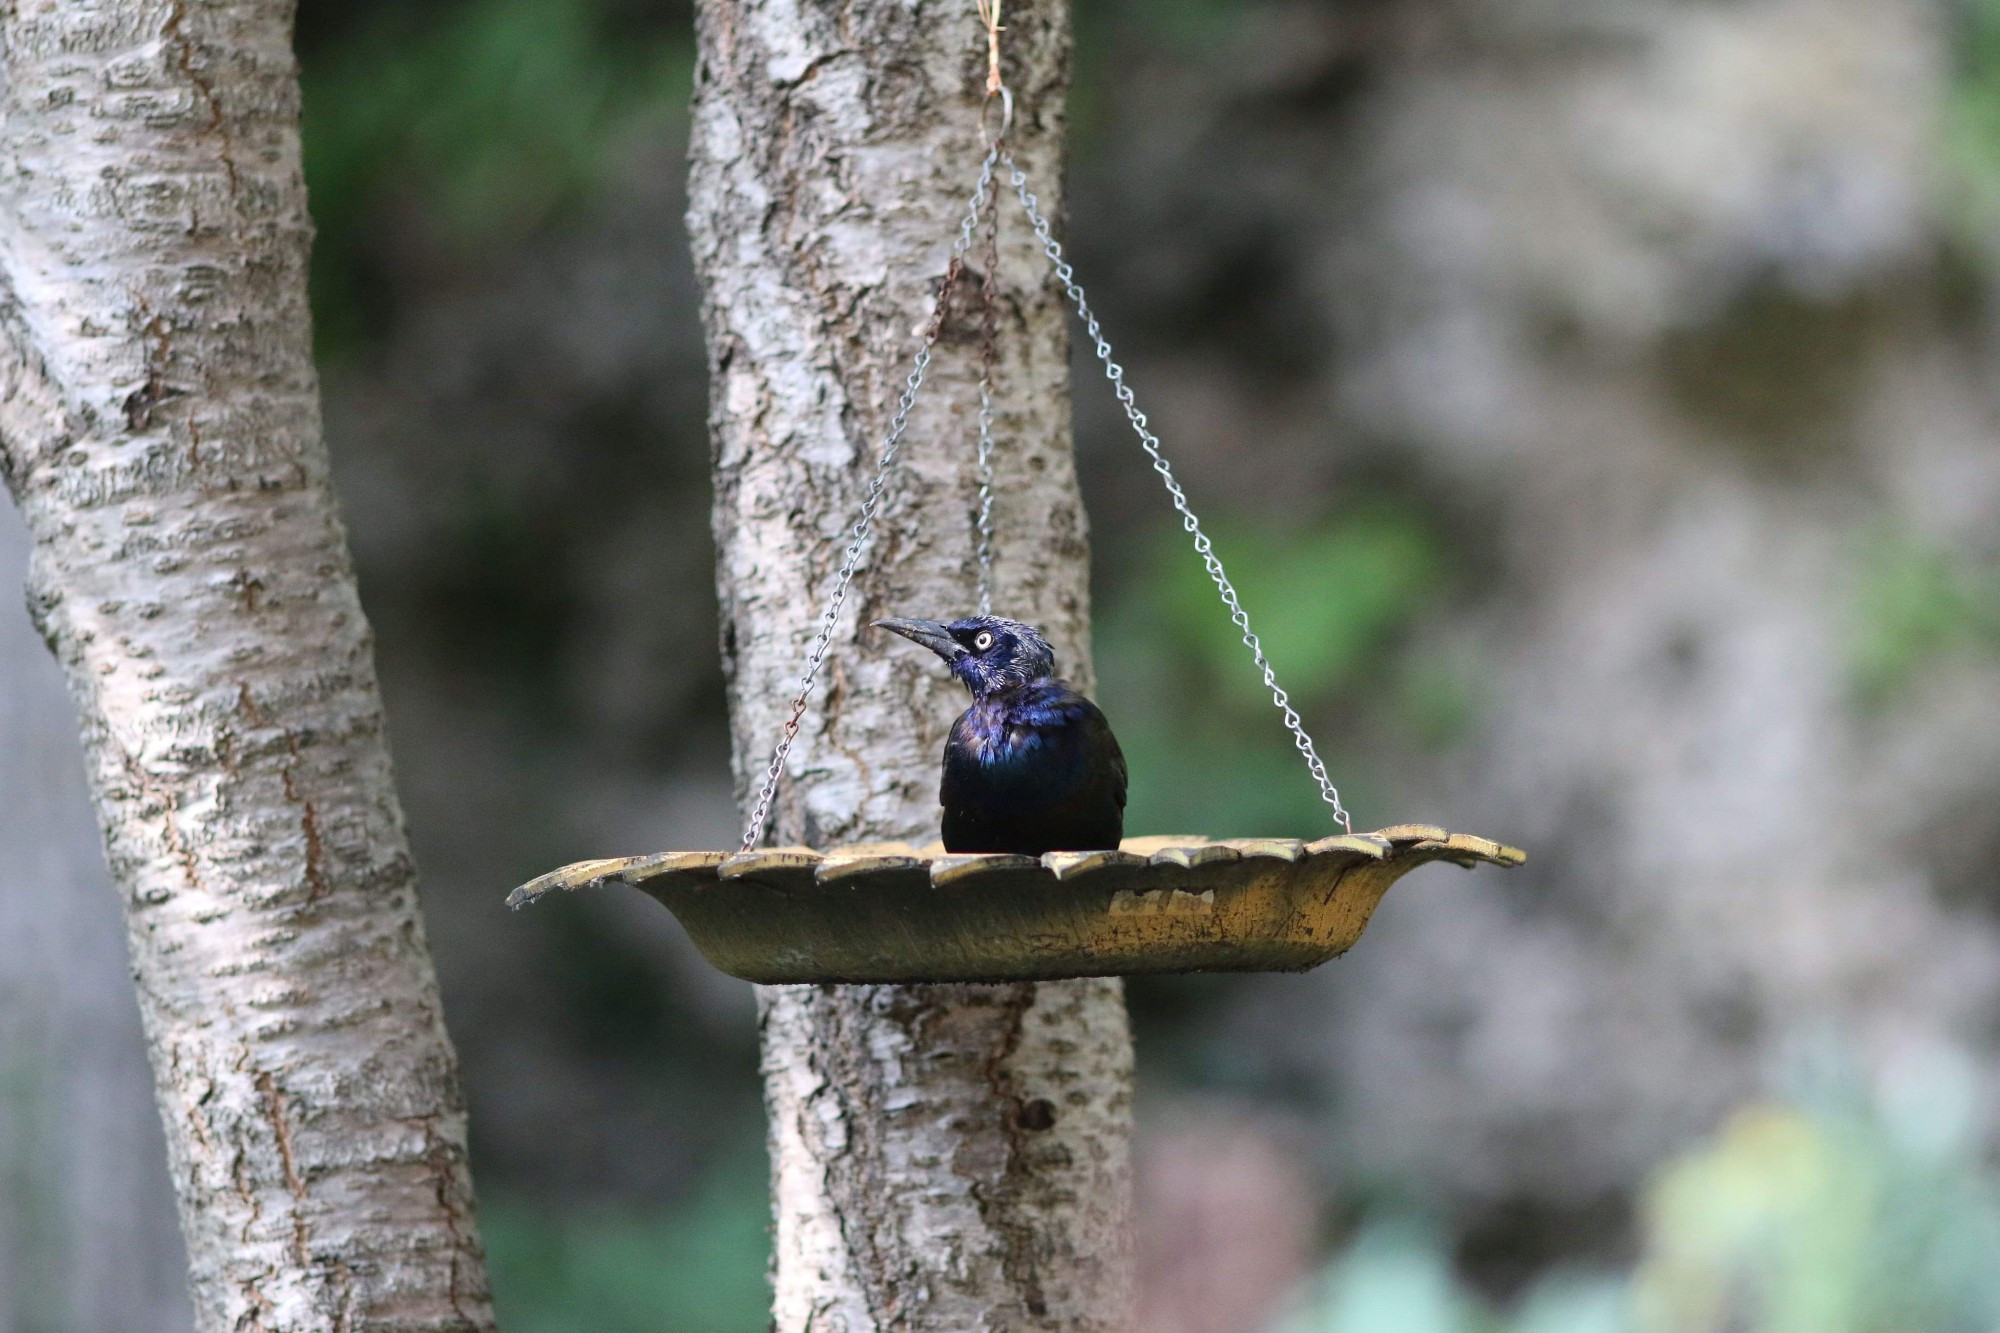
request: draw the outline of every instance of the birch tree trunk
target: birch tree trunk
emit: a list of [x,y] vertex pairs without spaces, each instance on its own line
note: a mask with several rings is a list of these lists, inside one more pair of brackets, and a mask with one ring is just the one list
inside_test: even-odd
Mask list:
[[[87,791],[80,743],[60,674],[14,596],[0,602],[0,1330],[138,1330],[148,1333],[191,1333],[185,1246],[181,1241],[120,919]],[[26,572],[28,540],[11,503],[0,492],[0,590],[20,588]]]
[[492,1325],[465,1161],[465,1123],[387,756],[369,638],[329,483],[304,286],[308,241],[289,0],[19,0],[0,11],[5,83],[0,153],[0,465],[32,532],[31,611],[64,667],[83,724],[94,797],[119,888],[190,1262],[198,1326],[205,1330],[482,1329]]
[[[707,0],[700,7],[690,217],[709,344],[720,595],[739,796],[747,799],[762,775],[977,171],[984,43],[970,1]],[[778,1330],[1123,1330],[1130,1326],[1129,1164],[1130,1042],[1119,984],[1095,980],[1037,985],[768,988],[760,1005],[776,1218]],[[939,753],[964,695],[933,662],[862,627],[884,613],[951,618],[974,609],[973,426],[977,348],[976,278],[956,294],[939,353],[775,811],[776,841],[815,843],[936,836]],[[1002,236],[996,610],[1043,626],[1069,678],[1089,687],[1087,536],[1070,453],[1065,321],[1017,211]],[[1069,35],[1063,0],[1036,0],[1007,14],[1006,73],[1019,105],[1013,145],[1048,203],[1057,205]]]

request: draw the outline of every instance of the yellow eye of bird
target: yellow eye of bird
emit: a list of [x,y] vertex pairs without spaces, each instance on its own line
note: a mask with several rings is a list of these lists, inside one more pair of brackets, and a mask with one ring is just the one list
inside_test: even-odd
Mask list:
[[979,651],[984,651],[992,647],[994,642],[994,635],[989,631],[981,631],[974,640],[974,648]]

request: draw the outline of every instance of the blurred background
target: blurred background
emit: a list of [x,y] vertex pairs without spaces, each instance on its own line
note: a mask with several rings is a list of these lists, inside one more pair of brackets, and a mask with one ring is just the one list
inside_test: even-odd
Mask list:
[[[1131,985],[1140,1064],[1139,1212],[1147,1333],[1991,1332],[2000,1310],[2000,0],[1078,0],[1069,228],[1080,271],[1362,826],[1429,819],[1531,848],[1520,872],[1431,871],[1395,890],[1355,954],[1306,977],[1171,978]],[[680,0],[303,0],[300,17],[318,326],[331,443],[380,655],[431,934],[473,1110],[474,1161],[501,1315],[510,1333],[750,1333],[765,1326],[766,1209],[750,992],[702,966],[656,905],[612,891],[510,917],[504,890],[577,855],[719,843],[733,835],[711,585],[703,357],[681,220],[692,19]],[[58,675],[9,594],[0,595],[0,1330],[184,1330],[179,1247],[120,938]],[[1107,393],[1079,367],[1076,435],[1094,533],[1100,697],[1132,756],[1134,830],[1276,835],[1320,827],[1318,801]],[[19,586],[22,537],[0,511],[0,586]]]

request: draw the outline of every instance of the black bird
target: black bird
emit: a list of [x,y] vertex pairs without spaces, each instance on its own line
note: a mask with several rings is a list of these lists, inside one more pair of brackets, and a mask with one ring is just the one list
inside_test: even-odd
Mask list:
[[1127,768],[1122,752],[1101,710],[1063,681],[1052,677],[1054,653],[1035,627],[999,617],[977,616],[949,623],[895,618],[873,622],[936,652],[973,695],[973,705],[955,721],[945,747],[941,791],[943,843],[948,852],[1001,852],[1037,856],[1049,851],[1107,849],[1120,845],[1127,792]]

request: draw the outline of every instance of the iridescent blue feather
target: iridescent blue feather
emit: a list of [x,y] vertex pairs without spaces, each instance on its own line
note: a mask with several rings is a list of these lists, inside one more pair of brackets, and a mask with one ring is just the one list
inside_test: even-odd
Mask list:
[[941,791],[943,842],[952,852],[1011,852],[1037,856],[1051,850],[1082,850],[1117,847],[1121,836],[1128,775],[1123,755],[1104,715],[1092,702],[1052,675],[1055,655],[1037,630],[1019,622],[988,616],[950,623],[898,620],[876,622],[936,651],[974,695],[973,705],[955,721],[945,748]]

